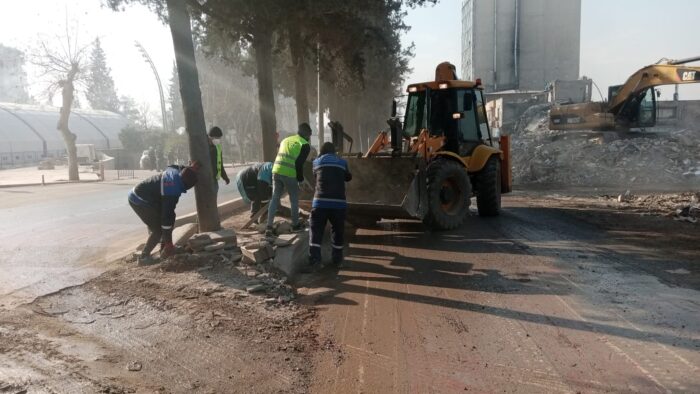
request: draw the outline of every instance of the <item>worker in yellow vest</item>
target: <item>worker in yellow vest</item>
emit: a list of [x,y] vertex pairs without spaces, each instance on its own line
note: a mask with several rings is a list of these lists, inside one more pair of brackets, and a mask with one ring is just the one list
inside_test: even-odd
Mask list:
[[268,216],[267,221],[266,236],[274,236],[273,225],[275,215],[283,193],[286,190],[289,195],[291,208],[292,230],[297,231],[303,229],[303,225],[299,221],[298,197],[299,189],[299,185],[304,182],[303,165],[309,155],[310,149],[309,141],[312,133],[310,126],[306,122],[299,125],[297,134],[286,138],[281,141],[278,152],[272,169],[273,179],[273,193],[268,208]]
[[214,180],[215,189],[218,195],[218,183],[220,179],[223,179],[227,185],[231,182],[224,168],[222,153],[222,148],[221,139],[223,135],[222,131],[218,126],[213,126],[209,131],[208,135],[209,137],[209,149]]

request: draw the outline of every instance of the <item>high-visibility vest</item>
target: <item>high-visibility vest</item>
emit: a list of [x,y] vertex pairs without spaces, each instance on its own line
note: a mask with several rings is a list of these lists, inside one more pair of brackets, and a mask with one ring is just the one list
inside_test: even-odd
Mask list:
[[216,149],[216,176],[216,180],[222,179],[221,178],[222,158],[222,148],[221,144],[217,144],[215,145]]
[[295,178],[297,176],[295,163],[300,154],[303,145],[308,145],[309,143],[302,137],[298,135],[294,135],[284,139],[280,144],[279,150],[273,166],[272,173]]

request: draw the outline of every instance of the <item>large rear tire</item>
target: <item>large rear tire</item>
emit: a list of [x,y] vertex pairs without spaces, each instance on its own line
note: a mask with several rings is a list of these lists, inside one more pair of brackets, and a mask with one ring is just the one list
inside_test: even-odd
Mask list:
[[468,214],[471,194],[471,186],[467,172],[463,165],[448,159],[438,159],[429,164],[427,171],[427,188],[428,212],[423,220],[428,227],[439,230],[451,230],[460,226]]
[[496,216],[500,214],[501,208],[501,180],[500,159],[495,155],[490,157],[483,169],[474,176],[475,191],[477,203],[478,212],[480,216]]

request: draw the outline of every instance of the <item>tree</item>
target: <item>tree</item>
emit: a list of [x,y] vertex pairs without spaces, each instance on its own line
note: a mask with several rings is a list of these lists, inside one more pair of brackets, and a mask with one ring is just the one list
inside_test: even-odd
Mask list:
[[88,101],[93,109],[104,110],[115,112],[119,111],[120,104],[115,87],[114,82],[111,76],[111,71],[106,62],[106,56],[101,46],[99,38],[95,38],[87,72],[86,85],[87,83],[86,96]]
[[195,190],[197,208],[200,231],[214,231],[220,229],[220,224],[213,182],[211,163],[204,116],[192,35],[190,18],[185,4],[180,0],[166,0],[170,27],[174,48],[180,86],[180,94],[182,101],[191,157],[199,163],[202,173],[198,180]]
[[200,90],[198,73],[194,50],[192,30],[190,16],[186,5],[200,5],[196,1],[170,0],[105,0],[110,7],[114,10],[122,9],[125,3],[138,2],[148,6],[157,13],[161,20],[169,25],[175,52],[176,65],[186,129],[189,144],[190,158],[198,163],[200,175],[195,190],[195,194],[200,231],[214,231],[220,228],[220,223],[214,188],[213,170],[211,163]]
[[77,136],[69,130],[69,119],[75,95],[75,84],[82,80],[85,67],[84,53],[87,47],[81,47],[74,38],[71,38],[67,28],[66,35],[60,39],[65,40],[56,46],[62,50],[53,50],[47,42],[41,42],[39,51],[34,58],[35,65],[42,70],[44,76],[49,78],[48,93],[51,98],[57,90],[61,90],[62,104],[57,128],[61,134],[65,144],[68,158],[69,181],[79,181],[79,176],[76,143]]

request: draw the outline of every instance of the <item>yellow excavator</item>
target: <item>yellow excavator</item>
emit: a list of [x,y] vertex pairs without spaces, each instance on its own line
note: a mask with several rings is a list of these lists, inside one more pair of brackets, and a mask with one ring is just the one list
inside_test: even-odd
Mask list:
[[604,102],[590,102],[575,104],[567,104],[555,105],[550,111],[549,128],[553,130],[620,130],[624,131],[633,128],[642,128],[653,127],[656,122],[656,101],[657,95],[654,87],[664,85],[700,83],[700,67],[686,66],[685,64],[700,60],[700,56],[681,60],[670,60],[664,59],[656,64],[647,66],[639,70],[629,77],[623,85],[610,86],[608,90],[608,99]]
[[[458,81],[453,64],[445,62],[437,66],[435,81],[415,83],[408,86],[408,95],[403,123],[396,114],[397,102],[393,102],[388,130],[380,132],[367,152],[343,153],[354,179],[346,185],[348,208],[348,222],[361,225],[371,225],[380,219],[413,218],[422,220],[429,228],[444,230],[454,229],[462,224],[469,211],[471,197],[476,196],[478,212],[481,216],[499,215],[501,208],[501,194],[511,191],[510,153],[508,136],[493,138],[487,119],[481,81]],[[343,151],[344,131],[338,122],[330,122],[334,144],[339,152]],[[300,206],[309,210],[313,196],[313,191],[301,191]],[[305,178],[313,179],[310,163],[306,163]]]

